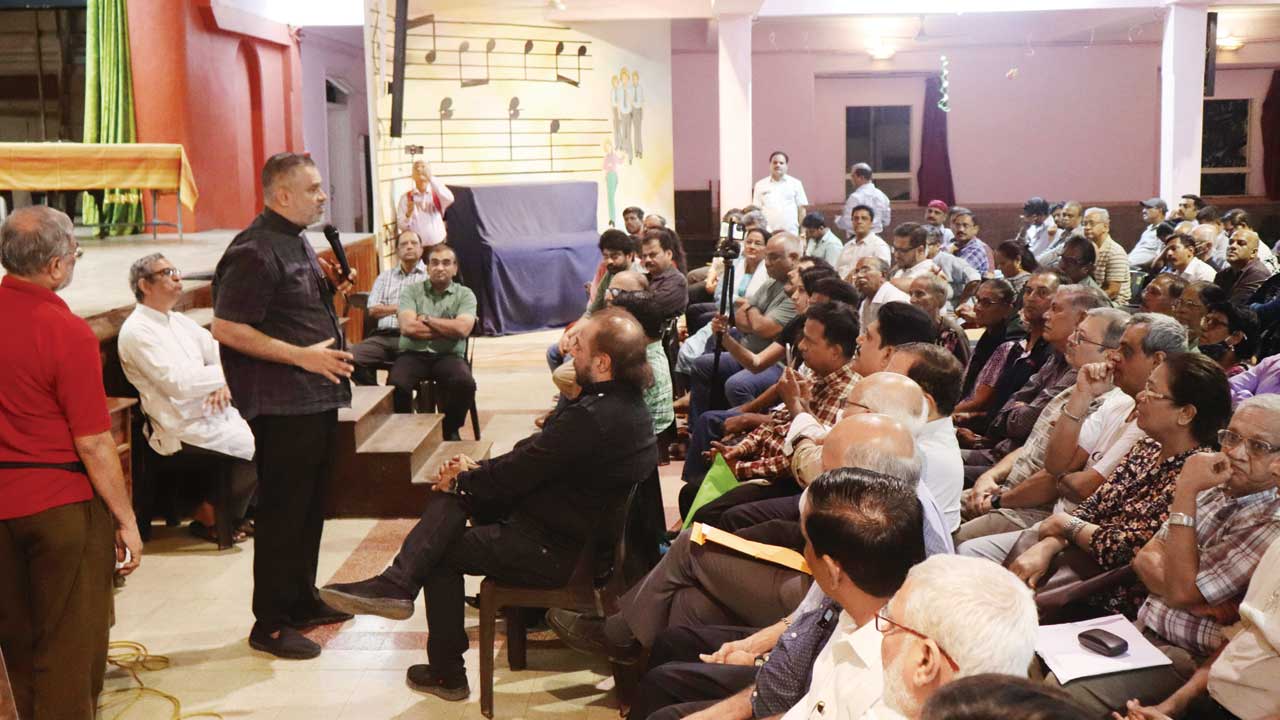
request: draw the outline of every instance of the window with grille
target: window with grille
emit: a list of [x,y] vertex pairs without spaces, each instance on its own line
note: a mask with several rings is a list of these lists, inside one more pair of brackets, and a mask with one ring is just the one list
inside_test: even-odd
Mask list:
[[[913,176],[911,172],[911,106],[852,106],[846,108],[846,170],[856,163],[865,162],[873,168],[875,185],[892,200],[911,200],[913,192]],[[853,191],[852,182],[846,176],[846,195]]]
[[1249,167],[1249,133],[1251,114],[1251,101],[1247,99],[1205,99],[1203,106],[1202,154],[1201,196],[1247,195]]

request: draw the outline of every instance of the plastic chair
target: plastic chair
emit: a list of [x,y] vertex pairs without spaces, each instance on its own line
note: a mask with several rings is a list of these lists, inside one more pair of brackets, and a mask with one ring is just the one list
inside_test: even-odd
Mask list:
[[[481,712],[487,718],[494,717],[494,688],[496,624],[498,611],[502,610],[506,622],[508,665],[513,670],[523,670],[526,666],[526,629],[521,608],[565,608],[604,617],[618,612],[618,599],[626,590],[624,566],[627,562],[628,546],[627,538],[632,512],[643,483],[638,483],[632,487],[617,514],[600,524],[586,541],[570,579],[564,586],[556,588],[531,588],[506,585],[490,578],[482,581],[479,595]],[[618,530],[608,568],[603,574],[598,572],[597,539],[613,528]],[[614,674],[620,693],[624,692],[625,673],[615,663]]]

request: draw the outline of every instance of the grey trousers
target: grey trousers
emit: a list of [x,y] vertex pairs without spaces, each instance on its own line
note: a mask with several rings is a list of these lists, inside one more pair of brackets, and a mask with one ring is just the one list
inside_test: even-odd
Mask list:
[[650,648],[660,632],[668,627],[686,625],[738,625],[761,627],[775,623],[798,606],[812,581],[811,576],[777,565],[761,561],[711,543],[699,545],[690,541],[690,531],[686,530],[673,541],[670,549],[657,566],[620,599],[621,616],[642,645]]

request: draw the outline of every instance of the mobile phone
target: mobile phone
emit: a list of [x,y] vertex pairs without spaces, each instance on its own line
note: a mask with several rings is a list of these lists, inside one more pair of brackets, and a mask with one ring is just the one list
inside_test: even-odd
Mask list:
[[789,343],[784,343],[785,355],[785,364],[787,368],[793,368],[793,358],[792,345]]

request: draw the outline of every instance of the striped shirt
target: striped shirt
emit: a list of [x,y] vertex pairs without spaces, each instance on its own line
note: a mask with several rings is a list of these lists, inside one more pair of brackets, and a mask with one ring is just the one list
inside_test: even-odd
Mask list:
[[[398,307],[401,293],[405,286],[427,281],[426,265],[420,260],[412,272],[405,274],[400,263],[383,272],[376,278],[368,298],[368,306],[387,305]],[[394,313],[377,320],[377,331],[398,331],[398,315]]]
[[1096,258],[1092,276],[1099,285],[1104,288],[1108,282],[1119,282],[1119,292],[1114,299],[1116,306],[1124,306],[1128,304],[1131,297],[1130,282],[1130,269],[1128,256],[1125,250],[1108,235],[1096,252]]

